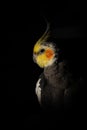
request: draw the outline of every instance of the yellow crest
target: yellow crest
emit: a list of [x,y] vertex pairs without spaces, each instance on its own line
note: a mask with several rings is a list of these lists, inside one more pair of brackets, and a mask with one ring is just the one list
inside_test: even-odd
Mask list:
[[47,24],[47,28],[43,35],[41,37],[36,43],[34,47],[34,53],[37,53],[41,46],[40,45],[44,42],[46,42],[49,36],[49,32],[50,34],[49,29],[50,27],[48,22]]

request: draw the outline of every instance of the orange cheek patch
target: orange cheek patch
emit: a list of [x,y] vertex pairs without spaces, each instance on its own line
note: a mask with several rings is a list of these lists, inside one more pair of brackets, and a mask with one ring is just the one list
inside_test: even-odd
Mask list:
[[52,50],[48,49],[49,50],[46,50],[45,54],[46,52],[46,56],[48,59],[52,58],[52,57],[54,53]]

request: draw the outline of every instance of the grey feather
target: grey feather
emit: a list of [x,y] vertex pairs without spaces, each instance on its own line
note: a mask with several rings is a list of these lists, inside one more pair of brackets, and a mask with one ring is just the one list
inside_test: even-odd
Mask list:
[[67,108],[73,106],[70,104],[73,104],[73,99],[75,99],[77,94],[78,94],[81,83],[82,82],[81,79],[75,78],[74,77],[69,71],[67,65],[68,64],[64,61],[60,62],[56,62],[51,66],[45,68],[44,71],[40,77],[41,79],[40,83],[41,91],[41,104],[43,108],[60,108],[65,107]]

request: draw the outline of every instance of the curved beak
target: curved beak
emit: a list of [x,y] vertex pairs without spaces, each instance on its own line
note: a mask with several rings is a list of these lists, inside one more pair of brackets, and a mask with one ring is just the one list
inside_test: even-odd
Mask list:
[[36,54],[33,54],[33,60],[36,64]]

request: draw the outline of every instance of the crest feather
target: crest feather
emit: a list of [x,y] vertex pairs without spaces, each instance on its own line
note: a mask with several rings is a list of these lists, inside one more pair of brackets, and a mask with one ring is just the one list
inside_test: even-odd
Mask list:
[[46,42],[49,37],[50,31],[49,33],[50,25],[51,24],[47,23],[47,27],[46,30],[39,40],[35,43],[38,44],[40,44],[44,42]]

